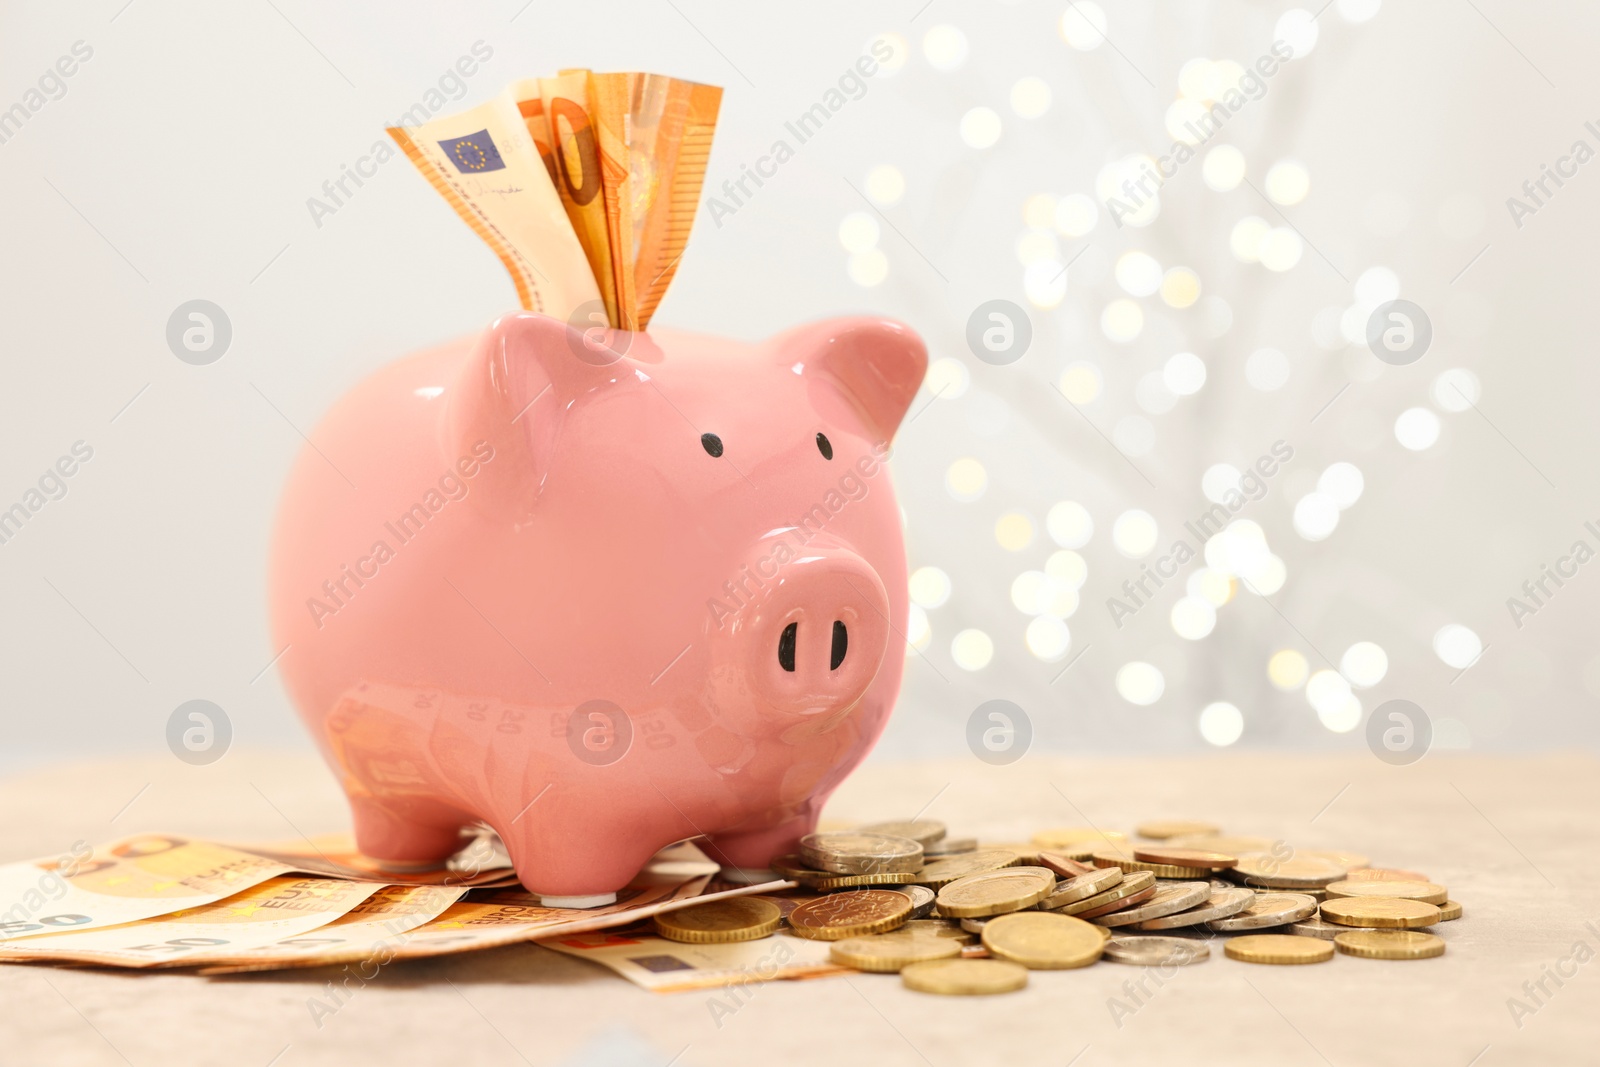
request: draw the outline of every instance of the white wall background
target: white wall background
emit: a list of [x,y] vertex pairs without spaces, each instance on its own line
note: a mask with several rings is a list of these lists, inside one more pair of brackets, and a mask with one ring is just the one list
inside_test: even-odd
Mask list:
[[[1058,306],[1030,305],[1019,249],[1029,197],[1090,193],[1106,164],[1171,144],[1164,123],[1184,64],[1198,57],[1249,62],[1268,50],[1288,2],[1106,0],[1108,44],[1075,50],[1057,30],[1065,0],[1000,4],[529,3],[308,4],[301,0],[108,0],[86,4],[0,3],[0,109],[12,106],[80,39],[94,54],[0,149],[0,359],[0,505],[9,505],[80,438],[95,455],[0,553],[0,676],[5,680],[1,765],[162,746],[166,719],[179,702],[202,696],[226,708],[241,745],[307,745],[273,671],[263,603],[266,538],[280,484],[301,439],[341,391],[395,355],[476,328],[515,302],[502,268],[401,158],[317,227],[305,205],[480,38],[495,50],[461,103],[479,102],[511,79],[574,65],[663,71],[727,87],[707,185],[736,176],[882,32],[902,35],[910,58],[846,108],[737,214],[715,227],[705,212],[658,323],[754,338],[812,317],[867,310],[904,318],[924,334],[950,390],[920,397],[894,459],[913,563],[949,576],[878,758],[961,752],[971,709],[998,696],[1027,709],[1039,747],[1164,752],[1206,748],[1197,715],[1214,700],[1241,710],[1240,747],[1359,748],[1363,732],[1330,730],[1299,689],[1274,688],[1265,669],[1275,651],[1297,649],[1314,670],[1335,668],[1356,641],[1382,646],[1388,673],[1356,696],[1364,711],[1398,696],[1426,707],[1446,745],[1508,750],[1597,744],[1599,562],[1586,567],[1518,630],[1505,599],[1600,521],[1591,292],[1600,201],[1600,163],[1585,168],[1518,230],[1503,202],[1589,131],[1600,15],[1591,4],[1388,0],[1382,4],[1340,0],[1319,15],[1317,42],[1212,142],[1242,150],[1250,184],[1213,192],[1196,159],[1169,182],[1152,225],[1033,236],[1023,253],[1072,266]],[[1140,566],[1112,544],[1115,519],[1136,508],[1156,518],[1164,548],[1205,505],[1200,475],[1214,463],[1248,464],[1280,438],[1296,456],[1247,511],[1288,573],[1270,604],[1240,588],[1203,640],[1178,637],[1169,619],[1181,581],[1118,630],[1104,603]],[[1046,514],[1067,499],[1086,506],[1095,525],[1065,657],[1048,663],[1029,651],[1011,583],[1053,553]],[[1434,321],[1434,347],[1415,365],[1391,368],[1314,324],[1359,302],[1357,281],[1384,267]],[[974,359],[963,338],[971,309],[994,297],[1029,306],[1035,339],[1022,361],[998,368]],[[168,352],[163,331],[174,306],[200,296],[226,309],[235,337],[220,363],[189,367]],[[1359,467],[1366,491],[1315,544],[1294,532],[1294,506],[1336,460]],[[1195,271],[1207,299],[1187,310],[1119,289],[1113,266],[1129,250]],[[1302,235],[1299,262],[1280,272],[1235,258],[1229,236],[1247,215]],[[1176,351],[1194,351],[1208,366],[1203,390],[1175,401],[1136,387]],[[1436,655],[1434,634],[1450,622],[1470,628],[1488,648],[1463,672]],[[1256,192],[1280,159],[1304,164],[1310,195],[1279,207]],[[840,221],[864,211],[880,222],[877,246],[854,264],[871,287],[852,281]],[[1448,368],[1468,368],[1482,386],[1476,410],[1444,411],[1432,384]],[[1118,695],[1118,669],[1134,660],[1160,669],[1165,693],[1148,707]],[[1414,452],[1396,441],[1396,417],[1417,406],[1439,415],[1438,442]],[[1273,393],[1249,385],[1246,360],[1264,346],[1286,354],[1289,381]],[[1144,310],[1140,336],[1117,343],[1101,329],[1103,309],[1126,296]],[[1093,363],[1102,387],[1076,411],[1054,387],[1073,363]],[[923,43],[940,26],[959,29],[967,54],[956,70],[936,70]],[[973,502],[951,498],[946,471],[963,457],[983,465],[987,489]],[[961,118],[975,106],[994,109],[1003,129],[991,148],[964,143]],[[856,192],[885,163],[904,175],[903,197],[875,208]],[[968,628],[990,636],[993,659],[976,671],[957,664],[951,641]],[[1049,84],[1049,110],[1023,119],[1009,100],[1024,75]],[[1029,518],[1031,544],[1002,548],[995,524],[1010,512]]]

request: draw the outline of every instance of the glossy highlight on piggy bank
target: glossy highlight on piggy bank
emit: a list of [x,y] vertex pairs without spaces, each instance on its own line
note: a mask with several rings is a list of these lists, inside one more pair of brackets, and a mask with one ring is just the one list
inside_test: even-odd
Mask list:
[[481,820],[500,833],[524,885],[551,903],[582,906],[607,902],[661,846],[691,837],[732,874],[756,872],[813,829],[822,803],[879,737],[900,687],[908,606],[902,524],[884,459],[927,369],[924,344],[903,324],[863,317],[816,322],[753,345],[698,334],[576,331],[554,318],[520,312],[500,318],[482,334],[409,357],[378,371],[337,402],[290,472],[274,535],[271,582],[274,641],[285,683],[349,798],[360,850],[393,868],[435,867],[460,847],[461,830]]

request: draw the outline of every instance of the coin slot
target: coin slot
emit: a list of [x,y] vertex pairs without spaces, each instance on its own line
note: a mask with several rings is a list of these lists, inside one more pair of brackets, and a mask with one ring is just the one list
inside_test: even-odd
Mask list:
[[795,655],[798,624],[792,622],[782,631],[778,644],[778,659],[781,667],[786,671],[791,673],[795,671]]

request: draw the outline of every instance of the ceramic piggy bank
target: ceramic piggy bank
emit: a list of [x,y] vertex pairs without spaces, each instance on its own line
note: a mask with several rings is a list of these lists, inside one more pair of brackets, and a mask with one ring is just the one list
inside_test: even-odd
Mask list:
[[524,886],[553,904],[607,904],[659,847],[691,837],[731,873],[751,876],[813,829],[821,804],[878,738],[900,687],[908,606],[901,522],[884,459],[925,373],[926,351],[915,333],[892,321],[851,317],[802,327],[755,346],[685,333],[582,335],[555,318],[516,312],[474,337],[398,361],[360,384],[331,410],[292,470],[277,519],[271,573],[273,628],[284,681],[349,797],[359,849],[393,868],[435,867],[461,846],[460,831],[481,819],[502,836]]

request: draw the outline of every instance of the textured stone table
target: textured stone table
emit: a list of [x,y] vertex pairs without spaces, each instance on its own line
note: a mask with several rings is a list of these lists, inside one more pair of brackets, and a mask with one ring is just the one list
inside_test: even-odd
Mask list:
[[[894,976],[860,975],[756,986],[733,1015],[711,1012],[710,993],[650,994],[598,967],[530,944],[456,957],[391,964],[318,1026],[306,1004],[336,972],[317,970],[218,979],[34,966],[0,966],[0,1062],[10,1065],[228,1064],[252,1067],[363,1063],[716,1065],[841,1062],[894,1065],[1202,1063],[1480,1067],[1600,1063],[1600,962],[1576,962],[1575,943],[1600,953],[1600,760],[1586,754],[1521,758],[1431,757],[1410,768],[1389,767],[1367,756],[1307,757],[1233,753],[1203,758],[1148,760],[1053,758],[1034,754],[1006,769],[965,761],[864,767],[833,801],[830,818],[906,817],[924,806],[958,833],[1012,841],[1048,824],[1130,828],[1146,817],[1197,817],[1309,847],[1340,847],[1369,853],[1375,863],[1419,869],[1448,886],[1466,917],[1438,928],[1450,947],[1440,960],[1389,963],[1342,957],[1310,968],[1250,966],[1221,957],[1180,971],[1140,1004],[1122,986],[1141,972],[1107,963],[1072,972],[1035,972],[1025,992],[990,998],[939,998],[907,992]],[[207,769],[165,758],[46,768],[0,782],[0,859],[60,854],[74,841],[158,828],[221,837],[268,839],[344,828],[346,812],[331,779],[313,756],[236,751]],[[1112,998],[1137,1010],[1114,1019]],[[1563,985],[1546,975],[1565,957]],[[1511,997],[1531,1009],[1514,1020]]]

